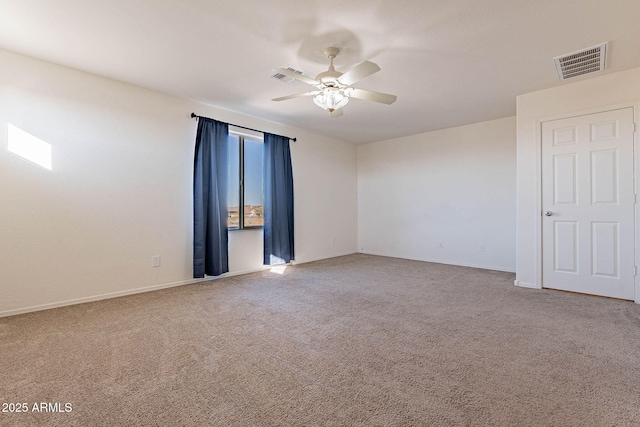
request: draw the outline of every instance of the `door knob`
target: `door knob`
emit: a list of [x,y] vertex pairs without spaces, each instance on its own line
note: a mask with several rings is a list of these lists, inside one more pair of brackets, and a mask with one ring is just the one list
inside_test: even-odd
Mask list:
[[545,211],[544,214],[546,216],[552,216],[552,212],[550,211]]

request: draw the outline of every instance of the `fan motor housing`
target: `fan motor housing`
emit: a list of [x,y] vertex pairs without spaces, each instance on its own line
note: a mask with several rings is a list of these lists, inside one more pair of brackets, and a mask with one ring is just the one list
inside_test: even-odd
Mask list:
[[344,73],[339,72],[334,70],[329,70],[321,73],[316,76],[316,80],[322,83],[327,86],[339,86],[338,78]]

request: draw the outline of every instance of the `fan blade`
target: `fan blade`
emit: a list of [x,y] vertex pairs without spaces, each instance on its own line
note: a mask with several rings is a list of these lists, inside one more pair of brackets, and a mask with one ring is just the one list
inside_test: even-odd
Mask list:
[[309,92],[302,93],[281,97],[272,99],[272,101],[280,101],[297,98],[317,95],[321,91],[311,91]]
[[345,73],[338,78],[338,81],[342,84],[348,86],[368,76],[380,71],[380,67],[376,64],[369,61],[365,61]]
[[372,91],[353,88],[347,89],[348,96],[354,98],[381,103],[389,105],[395,102],[398,96],[384,93],[376,92]]
[[343,109],[341,108],[336,110],[335,110],[332,112],[330,112],[330,116],[331,118],[335,118],[339,117],[343,115]]
[[292,71],[288,69],[283,68],[279,68],[274,71],[276,71],[284,75],[310,85],[315,86],[320,84],[320,82],[316,81],[298,73]]

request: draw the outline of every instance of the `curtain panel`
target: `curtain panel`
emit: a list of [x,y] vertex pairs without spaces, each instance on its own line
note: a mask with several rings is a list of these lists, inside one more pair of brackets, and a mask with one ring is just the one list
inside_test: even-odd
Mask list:
[[264,264],[269,265],[287,263],[294,259],[294,204],[292,168],[289,141],[288,137],[264,133],[264,162],[263,166],[264,180],[264,214],[265,218],[264,229]]
[[228,264],[228,227],[227,223],[228,211],[229,157],[228,124],[204,117],[199,117],[195,149],[194,172],[194,192],[193,197],[194,209],[193,273],[195,278],[202,278],[206,275],[216,276],[229,271]]

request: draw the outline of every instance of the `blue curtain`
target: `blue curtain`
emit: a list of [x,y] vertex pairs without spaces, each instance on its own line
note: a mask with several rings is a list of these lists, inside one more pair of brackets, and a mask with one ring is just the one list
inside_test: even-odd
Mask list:
[[293,180],[289,142],[289,138],[265,133],[264,138],[264,195],[265,199],[264,206],[264,265],[287,263],[294,259],[294,219]]
[[194,174],[194,241],[193,260],[194,278],[202,278],[205,274],[215,276],[228,272],[228,227],[227,223],[228,213],[229,157],[228,124],[206,118],[200,117],[198,121],[198,125],[195,149]]

